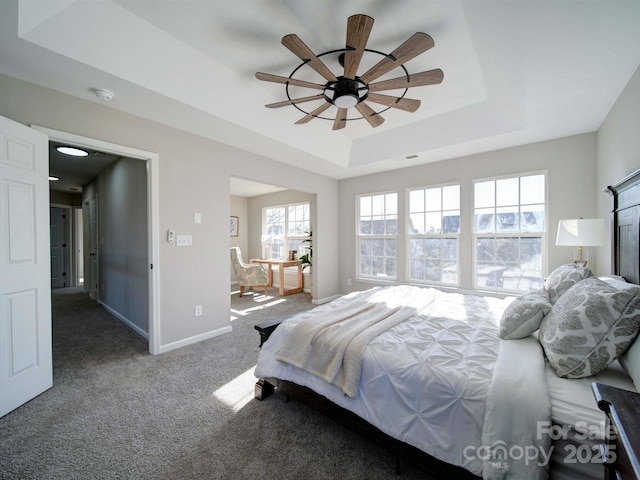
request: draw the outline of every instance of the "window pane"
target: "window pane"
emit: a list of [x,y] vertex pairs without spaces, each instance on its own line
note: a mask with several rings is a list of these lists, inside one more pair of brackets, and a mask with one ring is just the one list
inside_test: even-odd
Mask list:
[[359,202],[360,204],[359,210],[360,214],[361,217],[365,216],[369,216],[372,214],[371,209],[371,197],[361,197]]
[[479,182],[475,184],[474,193],[474,204],[476,208],[482,208],[491,207],[495,206],[495,181],[488,181],[486,182]]
[[544,205],[532,205],[522,208],[526,209],[521,214],[521,231],[526,232],[543,232],[544,230],[545,219],[544,212]]
[[456,234],[460,234],[460,215],[459,211],[452,211],[444,214],[443,219],[443,230],[442,228],[443,233],[452,234],[450,233]]
[[385,211],[387,215],[391,214],[396,215],[398,210],[397,209],[397,195],[396,193],[392,193],[390,194],[386,194],[385,197]]
[[443,191],[442,193],[443,199],[442,208],[445,210],[460,210],[460,185],[452,185],[450,186],[443,187]]
[[426,196],[426,211],[439,211],[442,209],[441,196],[441,188],[433,188],[425,190]]
[[409,234],[424,234],[425,232],[424,218],[424,214],[421,213],[417,214],[411,214],[409,218],[410,218],[409,227]]
[[430,234],[437,234],[441,233],[441,226],[442,220],[440,211],[436,212],[425,213],[425,233]]
[[488,209],[476,209],[475,214],[475,233],[491,233],[495,232],[494,219],[494,211],[493,207]]
[[520,178],[521,201],[520,199],[521,204],[527,204],[544,203],[545,197],[545,179],[544,175],[534,175]]
[[519,218],[518,207],[502,207],[496,209],[496,232],[515,232],[519,231]]
[[372,199],[372,214],[375,216],[380,216],[384,214],[385,210],[385,208],[384,195],[376,195],[371,197]]
[[509,179],[496,180],[496,206],[519,205],[519,178],[511,178]]
[[417,212],[424,212],[424,190],[413,190],[409,194],[410,213]]

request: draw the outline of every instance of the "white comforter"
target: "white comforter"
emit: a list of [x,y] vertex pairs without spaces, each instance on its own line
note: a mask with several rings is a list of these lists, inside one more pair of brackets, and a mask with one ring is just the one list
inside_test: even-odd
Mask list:
[[[501,342],[497,336],[499,320],[504,309],[512,299],[504,299],[447,293],[432,288],[423,288],[427,302],[419,311],[406,320],[374,338],[364,349],[361,374],[356,395],[351,399],[338,387],[287,363],[276,360],[276,353],[296,325],[310,316],[320,319],[323,314],[351,308],[378,289],[351,294],[291,318],[276,329],[261,350],[255,372],[257,378],[275,377],[308,387],[337,404],[357,414],[389,435],[412,445],[445,462],[462,467],[478,475],[482,475],[487,452],[500,441],[508,445],[523,438],[536,442],[532,434],[512,436],[526,426],[511,423],[520,421],[520,417],[507,409],[528,407],[527,402],[545,405],[544,393],[539,390],[539,382],[523,381],[515,390],[504,382],[494,382],[494,373]],[[524,470],[493,462],[487,470],[487,477],[538,478],[536,461],[527,464]],[[519,360],[523,364],[515,378],[544,378],[544,369],[537,373],[531,371],[530,362],[520,355]],[[488,404],[492,413],[492,428],[485,431],[485,409]],[[523,350],[523,355],[535,355],[535,346]],[[389,292],[403,287],[384,287]],[[512,341],[511,352],[512,356],[516,343]],[[487,400],[491,389],[491,399]]]

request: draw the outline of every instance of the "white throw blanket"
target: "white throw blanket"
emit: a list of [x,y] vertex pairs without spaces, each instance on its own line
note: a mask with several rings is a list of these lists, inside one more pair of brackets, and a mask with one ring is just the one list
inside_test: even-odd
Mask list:
[[338,387],[348,396],[352,398],[356,396],[362,368],[362,358],[365,347],[374,338],[389,329],[417,314],[433,301],[433,294],[419,287],[407,286],[399,286],[374,291],[369,295],[363,298],[359,296],[319,318],[311,316],[297,325],[286,339],[276,354],[276,359],[302,369]]
[[504,340],[500,342],[500,349],[487,399],[482,437],[483,455],[484,460],[483,475],[484,480],[512,479],[517,480],[525,479],[540,480],[548,478],[548,468],[550,456],[552,452],[549,435],[540,433],[539,422],[551,422],[551,405],[549,391],[546,380],[544,358],[540,344],[533,335],[520,340]]

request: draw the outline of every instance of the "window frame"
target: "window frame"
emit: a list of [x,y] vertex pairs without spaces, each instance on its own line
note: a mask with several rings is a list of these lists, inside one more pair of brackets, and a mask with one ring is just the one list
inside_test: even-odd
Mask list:
[[[364,281],[369,281],[383,283],[394,283],[399,281],[398,274],[398,241],[400,233],[400,196],[397,190],[388,190],[379,192],[359,194],[355,197],[356,205],[356,222],[355,220],[356,252],[355,259],[356,263],[355,267],[356,279]],[[396,225],[396,231],[395,235],[388,234],[378,235],[361,235],[360,231],[361,213],[361,199],[365,197],[383,196],[395,194],[396,206],[396,211],[395,215]],[[367,275],[362,273],[361,268],[361,240],[364,238],[393,239],[395,242],[395,256],[393,257],[395,264],[395,272],[394,276],[387,276]],[[385,209],[385,219],[386,217],[386,207]],[[390,257],[384,256],[384,258],[392,258]]]
[[[308,234],[294,235],[289,235],[289,208],[303,205],[307,205],[308,225],[309,227],[307,231],[311,231],[311,207],[310,202],[307,201],[284,204],[266,206],[262,207],[262,239],[269,235],[267,232],[267,228],[268,224],[266,220],[267,214],[267,210],[272,209],[284,209],[284,231],[282,236],[284,251],[282,257],[273,257],[273,250],[271,259],[286,259],[290,247],[289,246],[290,240],[294,240],[298,239],[302,242],[308,238]],[[264,251],[260,253],[264,256]],[[260,243],[264,243],[263,239]],[[264,249],[264,244],[262,248]]]
[[[451,182],[439,184],[413,187],[406,188],[405,203],[405,231],[403,232],[405,237],[405,277],[407,282],[424,285],[434,285],[446,287],[460,287],[461,283],[460,252],[461,239],[463,231],[462,216],[462,186],[461,182]],[[446,233],[442,232],[437,234],[413,234],[408,231],[411,225],[411,214],[412,214],[410,197],[412,192],[421,190],[423,191],[440,188],[441,192],[441,202],[444,187],[458,186],[458,212],[459,222],[458,233]],[[420,238],[428,239],[432,238],[441,240],[455,238],[456,242],[455,254],[456,258],[456,282],[450,282],[415,279],[411,277],[412,267],[411,244],[413,239],[418,239]],[[452,210],[444,210],[442,201],[440,210],[441,216],[444,212]]]
[[[549,232],[549,175],[547,170],[541,170],[475,179],[472,180],[471,199],[472,199],[470,224],[470,229],[472,245],[472,269],[471,276],[472,289],[480,291],[489,291],[503,293],[522,293],[530,290],[514,289],[501,287],[478,285],[478,261],[477,248],[478,240],[484,238],[516,238],[520,239],[533,238],[540,238],[541,272],[541,283],[543,283],[546,274],[548,261],[547,240]],[[520,178],[541,175],[544,177],[544,215],[543,230],[540,232],[505,232],[477,233],[475,227],[475,216],[476,206],[475,197],[476,185],[479,183],[492,181],[496,182],[500,180],[511,179],[516,179],[520,182]],[[519,185],[518,198],[518,208],[521,212],[521,190]],[[494,200],[493,209],[499,208]],[[495,191],[493,195],[497,195]]]

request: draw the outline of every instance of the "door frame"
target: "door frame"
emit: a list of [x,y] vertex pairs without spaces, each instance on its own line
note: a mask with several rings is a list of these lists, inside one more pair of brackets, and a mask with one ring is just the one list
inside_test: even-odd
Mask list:
[[50,208],[58,208],[64,210],[68,218],[66,231],[67,239],[67,254],[64,262],[64,266],[67,273],[67,287],[71,287],[76,285],[76,277],[74,271],[74,263],[73,254],[75,247],[75,241],[73,237],[74,233],[74,220],[72,217],[72,207],[68,205],[64,205],[56,203],[50,203]]
[[68,143],[78,146],[145,161],[147,168],[147,223],[149,268],[148,272],[149,288],[148,306],[149,310],[149,350],[151,354],[161,354],[161,342],[159,296],[159,235],[157,234],[159,226],[159,154],[130,147],[35,125],[30,125],[33,129],[49,135],[49,140]]

